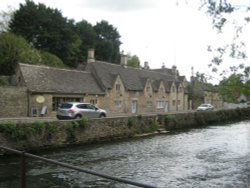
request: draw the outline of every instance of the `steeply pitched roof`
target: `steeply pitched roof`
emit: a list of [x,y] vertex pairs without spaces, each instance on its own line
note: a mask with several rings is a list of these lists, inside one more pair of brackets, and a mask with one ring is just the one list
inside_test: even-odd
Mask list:
[[153,81],[153,82],[158,81],[163,81],[165,85],[169,85],[168,81],[169,82],[176,82],[175,77],[174,75],[170,75],[164,74],[154,71],[143,69],[128,67],[124,67],[120,65],[112,64],[104,62],[98,61],[94,61],[96,62],[89,63],[85,69],[93,72],[94,71],[100,82],[102,82],[103,86],[108,89],[112,88],[113,84],[112,74],[113,75],[120,75],[121,78],[124,83],[126,89],[130,90],[139,91],[143,90],[144,89],[146,80],[149,79]]
[[54,68],[40,65],[35,65],[19,64],[22,75],[25,83],[29,90],[36,92],[60,93],[77,94],[105,94],[98,85],[95,79],[90,72],[73,70],[63,69]]

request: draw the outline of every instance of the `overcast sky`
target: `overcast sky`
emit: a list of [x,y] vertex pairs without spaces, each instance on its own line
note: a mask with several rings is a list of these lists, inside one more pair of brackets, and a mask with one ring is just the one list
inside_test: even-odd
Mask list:
[[[210,63],[212,56],[207,50],[207,45],[219,45],[232,40],[232,28],[228,28],[227,35],[218,34],[212,29],[211,20],[204,12],[198,10],[199,4],[199,0],[191,0],[186,3],[186,0],[96,0],[73,0],[69,1],[55,0],[34,0],[35,3],[40,2],[49,7],[59,9],[65,17],[79,21],[84,19],[94,25],[102,20],[106,20],[115,27],[116,27],[121,36],[121,49],[126,53],[130,53],[139,57],[142,67],[146,60],[149,64],[150,68],[160,68],[164,62],[166,67],[172,67],[172,65],[176,65],[181,75],[185,75],[189,81],[191,74],[191,67],[194,67],[194,71],[211,75],[211,71],[208,67]],[[20,3],[24,3],[26,0],[0,0],[0,10],[7,10],[8,5],[17,9]],[[248,0],[233,0],[233,2],[249,3]],[[213,74],[212,77],[219,77]],[[245,42],[250,44],[250,40]],[[229,66],[224,64],[224,68]]]

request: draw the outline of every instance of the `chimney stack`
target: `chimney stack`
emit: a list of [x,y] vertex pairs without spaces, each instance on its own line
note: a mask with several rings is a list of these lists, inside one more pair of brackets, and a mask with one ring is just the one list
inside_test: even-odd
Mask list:
[[174,64],[172,67],[172,72],[176,79],[178,78],[179,74],[176,66]]
[[121,66],[126,67],[127,67],[127,55],[123,54],[123,53],[122,51],[121,58],[121,63],[120,61]]
[[88,54],[87,63],[90,63],[95,62],[95,50],[92,48],[91,47],[88,51]]
[[149,70],[149,66],[147,61],[145,61],[144,64],[144,69]]
[[164,61],[161,68],[164,69],[166,68],[165,65]]

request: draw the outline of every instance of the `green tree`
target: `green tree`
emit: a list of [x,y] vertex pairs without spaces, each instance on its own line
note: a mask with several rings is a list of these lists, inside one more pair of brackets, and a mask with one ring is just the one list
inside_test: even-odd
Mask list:
[[233,74],[228,77],[229,78],[224,78],[224,80],[220,82],[219,87],[219,92],[223,97],[225,101],[230,102],[237,102],[237,98],[241,96],[240,95],[244,93],[245,90],[244,89],[245,87],[242,79],[242,75],[238,74]]
[[97,36],[95,50],[96,48],[96,58],[102,60],[107,61],[113,63],[119,64],[120,60],[120,47],[121,43],[120,38],[121,37],[119,33],[116,28],[115,28],[106,21],[100,21],[102,22],[98,22],[94,27],[94,31],[95,30]]
[[140,66],[140,61],[138,57],[139,56],[133,55],[134,56],[128,55],[128,60],[127,65],[131,67],[134,67],[139,68]]
[[23,52],[29,49],[29,46],[25,39],[19,36],[17,36],[11,33],[2,33],[4,34],[0,34],[0,75],[11,75],[15,73],[16,67],[22,56]]
[[41,56],[41,61],[42,61],[41,63],[45,65],[53,67],[57,67],[61,68],[65,67],[65,66],[60,58],[59,58],[55,55],[48,52],[42,51],[40,52]]
[[76,34],[74,30],[74,21],[65,19],[59,10],[55,9],[48,8],[43,4],[39,3],[38,5],[32,1],[26,0],[25,4],[20,4],[19,10],[15,11],[13,17],[10,22],[9,27],[11,32],[22,36],[37,49],[49,52],[57,56],[62,59],[65,64],[71,66],[76,66],[77,61],[77,55],[80,53],[79,48],[81,42]]
[[80,49],[80,53],[78,59],[81,60],[86,61],[87,59],[87,55],[88,49],[96,47],[95,46],[95,41],[97,37],[94,29],[92,25],[85,20],[83,20],[81,21],[76,23],[76,31],[82,43],[81,42]]

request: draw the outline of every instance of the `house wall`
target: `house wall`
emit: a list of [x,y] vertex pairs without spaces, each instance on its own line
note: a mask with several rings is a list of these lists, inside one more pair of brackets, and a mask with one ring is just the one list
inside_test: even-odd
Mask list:
[[218,94],[220,93],[215,92],[211,92],[205,91],[204,94],[204,103],[209,103],[213,105],[214,106],[216,107],[214,108],[222,108],[224,107],[224,103],[220,95]]
[[[29,112],[29,116],[39,116],[43,115],[41,114],[43,107],[46,107],[46,112],[45,116],[52,116],[52,117],[56,115],[56,110],[55,106],[53,107],[55,100],[53,103],[53,97],[58,98],[64,99],[66,103],[66,101],[72,101],[72,99],[76,99],[76,98],[80,100],[80,102],[84,102],[93,103],[101,108],[103,108],[102,105],[104,96],[102,95],[79,95],[59,94],[52,94],[34,93],[30,93],[30,102],[29,106],[30,106]],[[36,99],[42,96],[44,99],[44,101],[42,102],[38,102],[40,101]]]
[[26,117],[28,114],[28,101],[27,88],[25,87],[0,87],[0,107],[1,105],[0,112],[0,117]]

